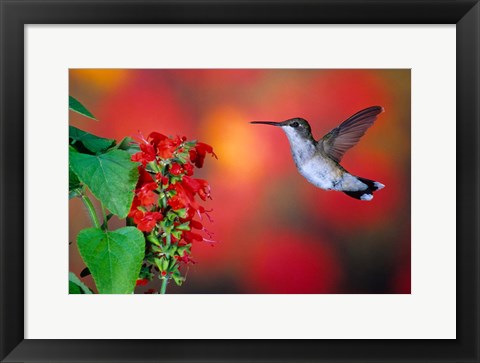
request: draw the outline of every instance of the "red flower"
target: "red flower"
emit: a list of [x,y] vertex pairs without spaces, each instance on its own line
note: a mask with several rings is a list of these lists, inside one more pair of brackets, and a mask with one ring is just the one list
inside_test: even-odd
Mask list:
[[150,232],[154,228],[158,221],[162,219],[163,217],[162,213],[156,212],[144,212],[140,210],[137,210],[134,214],[134,216],[133,216],[135,224],[137,224],[137,228],[142,231],[146,232]]
[[190,227],[201,230],[203,230],[203,225],[199,222],[195,220],[190,220]]
[[195,216],[197,213],[198,212],[194,209],[188,209],[187,211],[187,215],[184,220],[183,222],[187,221],[188,220],[192,220]]
[[165,159],[169,159],[173,157],[173,153],[175,150],[175,146],[171,141],[170,139],[165,139],[159,143],[159,145],[157,149],[157,153],[160,158]]
[[169,138],[168,137],[164,135],[157,132],[153,132],[149,134],[148,138],[147,138],[149,143],[155,148],[157,148],[159,143],[165,139]]
[[157,196],[153,191],[157,188],[157,183],[153,179],[151,175],[141,166],[138,167],[139,173],[139,179],[137,183],[136,190],[136,195],[133,201],[129,217],[131,217],[134,215],[130,215],[135,212],[138,206],[142,205],[147,207],[151,205],[156,202]]
[[157,150],[157,154],[160,158],[164,159],[168,159],[172,158],[177,147],[181,145],[182,141],[185,138],[181,138],[177,136],[178,137],[172,138],[166,138],[166,137],[160,140],[156,146]]
[[182,183],[192,194],[198,194],[202,200],[206,200],[207,197],[210,198],[210,188],[208,184],[205,180],[199,179],[191,178],[187,176],[184,176]]
[[188,162],[187,163],[183,165],[184,170],[186,174],[186,175],[191,176],[192,176],[194,171],[193,169],[193,165]]
[[204,143],[198,142],[194,148],[190,150],[189,155],[190,153],[190,158],[192,163],[194,163],[196,167],[201,168],[203,167],[205,157],[207,153],[209,153],[216,158],[217,158],[216,154],[213,152],[213,148],[209,145]]
[[[193,142],[187,144],[185,137],[169,137],[153,131],[146,139],[142,137],[139,143],[141,151],[132,156],[132,160],[143,163],[138,168],[140,176],[136,186],[131,209],[128,215],[134,222],[139,230],[148,233],[153,231],[157,234],[161,233],[160,243],[170,243],[179,247],[184,246],[189,246],[196,241],[214,242],[209,239],[211,235],[201,222],[193,220],[198,215],[201,220],[203,213],[211,221],[205,208],[198,204],[196,196],[203,200],[210,198],[210,187],[206,180],[193,178],[194,167],[202,167],[207,154],[217,157],[212,147],[206,144]],[[152,266],[160,275],[164,277],[179,273],[178,264],[171,264],[173,258],[185,264],[194,263],[189,251],[183,251],[180,255],[170,256],[158,253],[152,248],[153,256],[165,257],[169,263],[169,269],[164,269]],[[168,213],[168,217],[172,216],[173,230],[163,230],[158,222]],[[136,286],[143,286],[149,283],[149,279],[137,279]],[[169,192],[165,194],[167,205],[165,207],[165,199],[159,200],[158,190]],[[169,212],[170,208],[175,211],[183,209],[182,213],[173,214]],[[188,222],[189,228],[176,228]],[[155,172],[145,170],[148,163]],[[190,160],[184,160],[184,156],[188,151]],[[148,264],[154,264],[146,257]],[[148,241],[158,244],[155,239]],[[146,293],[155,293],[153,289]],[[165,172],[165,164],[169,166]]]
[[186,198],[184,193],[180,192],[178,187],[174,190],[177,190],[177,194],[173,196],[168,200],[168,204],[173,210],[177,210],[185,208],[190,205],[189,204],[189,200]]
[[181,165],[177,163],[173,163],[170,168],[169,172],[173,175],[177,176],[181,174],[183,170]]
[[161,181],[163,186],[165,187],[169,185],[169,181],[168,177],[166,177],[162,176]]
[[198,210],[198,206],[194,199],[194,195],[184,188],[183,182],[178,182],[169,186],[168,190],[175,190],[176,194],[169,199],[168,204],[175,210],[182,209],[187,207],[191,207]]
[[196,262],[184,251],[183,255],[181,256],[176,255],[175,258],[178,261],[182,262],[186,264],[190,263],[195,264]]
[[199,241],[203,241],[203,237],[200,235],[190,231],[184,231],[182,235],[184,240],[188,243],[192,243],[196,240]]
[[141,162],[145,168],[146,164],[155,160],[156,155],[154,147],[151,144],[147,143],[141,143],[140,146],[141,151],[133,155],[132,154],[131,160],[137,162]]
[[169,182],[169,178],[165,176],[164,177],[161,173],[157,173],[155,176],[155,180],[156,180],[158,184],[160,184],[164,187],[168,186]]
[[139,179],[136,186],[137,189],[141,187],[143,185],[154,181],[152,175],[148,172],[146,171],[144,167],[140,166],[138,167],[139,175]]
[[136,284],[136,286],[144,286],[148,284],[149,280],[147,279],[137,279]]
[[195,195],[197,194],[204,200],[208,197],[210,197],[210,189],[208,183],[204,180],[191,178],[184,175],[183,180],[169,186],[168,190],[175,190],[176,194],[169,199],[168,204],[175,210],[186,208],[190,208],[194,210],[193,212],[189,211],[189,213],[196,213],[194,212],[204,213],[206,210],[195,201]]
[[138,210],[138,209],[136,208],[140,206],[140,202],[138,198],[135,196],[133,200],[132,205],[130,211],[128,215],[128,217],[133,218]]
[[154,182],[152,182],[144,185],[138,190],[137,191],[137,197],[139,200],[141,205],[147,207],[151,205],[156,202],[157,198],[157,196],[153,191],[157,189],[158,185]]

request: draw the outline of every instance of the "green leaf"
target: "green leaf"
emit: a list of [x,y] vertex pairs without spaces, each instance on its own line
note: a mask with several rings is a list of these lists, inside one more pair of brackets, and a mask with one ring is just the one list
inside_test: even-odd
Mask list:
[[176,259],[172,258],[169,261],[168,267],[168,271],[172,271],[178,267],[178,263],[177,265]]
[[174,211],[180,218],[186,218],[187,214],[187,210],[188,209],[185,208],[181,209]]
[[73,272],[69,272],[69,294],[92,294],[91,290],[82,282],[79,279]]
[[145,242],[143,233],[134,227],[124,227],[114,231],[104,231],[98,228],[91,228],[82,230],[77,237],[77,242],[80,254],[91,273],[95,282],[99,292],[105,294],[128,294],[133,292],[137,279],[139,275],[145,251]]
[[142,266],[139,275],[138,279],[143,279],[145,278],[151,281],[153,279],[154,275],[151,271],[152,267],[150,266]]
[[181,240],[181,236],[182,232],[181,231],[173,230],[175,231],[171,231],[171,233],[175,238],[179,240],[180,238]]
[[80,197],[82,194],[82,185],[75,173],[72,171],[70,167],[69,168],[69,199],[72,199],[76,197]]
[[185,280],[185,278],[181,276],[180,272],[177,269],[172,275],[172,277],[175,282],[180,287]]
[[168,261],[163,255],[162,257],[154,259],[154,262],[160,271],[167,271],[168,267]]
[[172,222],[177,218],[177,214],[173,211],[169,211],[168,213],[167,211],[167,219]]
[[157,237],[151,234],[147,236],[147,240],[152,243],[158,246],[161,246],[161,244]]
[[177,226],[176,227],[177,230],[186,231],[184,230],[189,231],[190,229],[190,225],[189,227],[190,222],[188,221],[184,223]]
[[133,139],[129,137],[126,137],[120,141],[121,142],[114,146],[116,147],[114,148],[127,151],[130,155],[132,155],[140,151],[140,146],[136,143],[135,143]]
[[75,173],[69,168],[69,191],[71,191],[82,187],[81,183]]
[[109,148],[114,144],[115,140],[113,139],[102,138],[92,134],[88,133],[73,126],[69,126],[69,137],[71,140],[71,144],[75,145],[76,142],[80,142],[87,149],[93,153],[98,153],[104,151]]
[[82,115],[92,119],[96,121],[96,119],[91,112],[76,99],[74,97],[70,96],[69,97],[69,109]]
[[73,151],[69,151],[70,162],[70,166],[77,176],[79,180],[89,188],[94,196],[111,212],[121,218],[125,218],[130,210],[134,195],[134,191],[139,175],[136,163],[130,161],[130,156],[126,151],[120,150],[112,150],[104,154],[96,155],[91,155],[80,153]]

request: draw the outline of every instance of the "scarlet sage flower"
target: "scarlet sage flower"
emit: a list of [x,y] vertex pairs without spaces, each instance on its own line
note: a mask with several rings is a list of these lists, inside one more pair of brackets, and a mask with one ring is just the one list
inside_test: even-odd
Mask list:
[[190,263],[195,264],[195,261],[186,253],[185,252],[182,256],[178,255],[175,256],[176,260],[179,261],[184,262],[182,263],[188,264]]
[[158,156],[163,159],[168,159],[172,158],[174,154],[173,153],[175,149],[175,145],[168,141],[163,141],[159,143],[157,150],[157,152]]
[[133,200],[132,205],[130,211],[128,215],[129,218],[134,218],[135,215],[138,210],[138,208],[141,204],[140,205],[140,200],[135,196]]
[[200,235],[196,233],[189,231],[184,231],[182,235],[183,239],[189,243],[193,243],[195,240],[199,241],[203,241],[203,237]]
[[191,208],[195,210],[199,210],[199,206],[194,197],[194,193],[190,192],[189,190],[185,188],[183,182],[178,182],[169,186],[168,189],[173,190],[177,193],[169,200],[168,204],[175,210],[186,208],[186,207]]
[[137,184],[136,189],[138,189],[145,184],[150,183],[154,181],[153,178],[150,173],[147,172],[144,167],[140,167],[138,168],[139,174],[139,178]]
[[[145,257],[137,284],[142,286],[156,275],[163,280],[161,294],[165,291],[166,281],[173,278],[177,284],[181,284],[184,279],[179,270],[181,264],[195,263],[191,257],[191,249],[194,241],[204,241],[211,242],[211,235],[200,221],[193,220],[197,215],[201,218],[203,213],[211,220],[204,207],[199,204],[198,199],[205,200],[210,197],[210,186],[206,180],[193,178],[194,166],[201,168],[208,153],[215,157],[212,146],[194,141],[187,141],[185,137],[169,137],[153,131],[147,138],[139,142],[141,151],[132,156],[132,160],[142,163],[138,168],[140,174],[129,216],[138,229],[144,232],[147,241]],[[206,233],[209,239],[204,238],[202,233]]]
[[149,280],[147,279],[138,279],[136,282],[136,286],[144,286],[148,284]]
[[156,153],[154,148],[151,144],[147,143],[141,143],[140,146],[141,151],[133,155],[132,155],[131,159],[132,161],[141,162],[144,167],[150,162],[154,161],[156,157]]
[[157,189],[158,185],[157,184],[152,177],[143,167],[139,167],[139,179],[137,183],[135,193],[136,193],[134,201],[131,208],[131,213],[136,210],[138,206],[142,205],[147,207],[155,203],[157,199],[157,195],[153,191]]
[[161,141],[168,138],[164,135],[157,132],[151,132],[148,137],[147,139],[149,143],[153,145],[156,148]]
[[183,165],[184,170],[187,176],[192,176],[193,174],[193,165],[187,162],[187,163]]
[[196,229],[203,230],[203,226],[202,223],[199,222],[195,220],[190,220],[190,225],[191,227]]
[[135,224],[136,224],[138,229],[144,232],[151,232],[157,223],[159,221],[163,218],[162,214],[158,212],[144,212],[140,210],[137,209],[133,216]]
[[209,199],[210,195],[210,188],[208,184],[205,180],[200,179],[196,179],[185,176],[182,181],[182,185],[188,189],[191,193],[199,195],[201,199],[205,201],[208,196]]
[[173,157],[175,151],[182,141],[183,140],[178,137],[174,139],[166,138],[160,141],[157,146],[157,153],[160,158],[165,159],[169,159]]
[[198,142],[194,149],[190,150],[190,153],[189,153],[191,161],[196,167],[201,168],[203,167],[205,157],[207,153],[209,153],[217,159],[217,155],[213,152],[213,148],[209,145],[204,143]]
[[177,195],[175,195],[168,200],[168,204],[172,209],[176,211],[177,210],[183,209],[187,207],[187,205],[184,200]]
[[170,168],[169,172],[173,175],[177,176],[181,174],[183,172],[182,167],[181,165],[177,163],[173,163]]
[[157,196],[153,191],[157,189],[158,185],[154,182],[149,183],[145,184],[137,191],[137,197],[140,202],[141,206],[149,206],[156,202],[157,198]]

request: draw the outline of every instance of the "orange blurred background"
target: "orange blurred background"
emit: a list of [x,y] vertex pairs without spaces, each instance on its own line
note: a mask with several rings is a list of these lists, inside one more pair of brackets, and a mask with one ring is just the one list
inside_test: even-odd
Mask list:
[[[162,70],[71,69],[69,91],[99,119],[99,123],[70,112],[70,124],[97,135],[118,140],[126,136],[148,135],[152,131],[195,139],[212,145],[219,160],[207,157],[204,168],[196,170],[195,176],[209,180],[213,199],[205,205],[212,210],[213,223],[205,223],[217,242],[214,246],[199,241],[192,247],[192,256],[197,263],[189,266],[185,283],[180,287],[169,284],[168,293],[411,293],[410,259],[410,70],[289,70],[266,69],[252,70]],[[345,154],[341,164],[353,174],[381,182],[387,186],[370,202],[359,201],[338,192],[323,191],[308,183],[296,170],[286,137],[280,129],[248,123],[252,120],[281,121],[300,116],[310,121],[315,139],[319,138],[357,111],[372,105],[382,105],[386,110],[356,146]],[[70,270],[79,275],[84,266],[76,247],[76,234],[91,224],[80,200],[70,200]],[[95,287],[89,275],[82,280],[90,287]],[[112,229],[122,227],[118,220],[111,224]]]

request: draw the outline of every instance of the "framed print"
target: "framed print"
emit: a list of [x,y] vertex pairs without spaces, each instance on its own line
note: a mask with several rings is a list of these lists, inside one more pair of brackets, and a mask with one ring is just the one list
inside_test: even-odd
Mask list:
[[2,264],[1,361],[356,361],[478,361],[478,173],[479,5],[477,1],[389,2],[350,1],[344,2],[133,2],[127,1],[31,2],[3,1],[2,18]]
[[[410,98],[411,69],[90,69],[69,70],[69,93],[87,105],[95,94],[96,103],[106,107],[90,109],[99,121],[94,123],[80,110],[69,115],[72,149],[70,160],[72,172],[91,186],[92,196],[74,179],[71,199],[69,213],[69,241],[76,241],[69,248],[69,272],[96,293],[253,294],[410,294]],[[100,213],[84,207],[98,203],[97,196],[117,214],[108,221],[108,234],[126,226],[124,220],[144,234],[145,252],[129,279],[128,287],[118,279],[125,274],[113,274],[99,266],[111,255],[90,256],[83,239],[91,226],[90,217],[99,225]],[[104,153],[86,139],[84,129],[96,135],[108,135],[119,140],[130,134],[133,141],[123,152],[132,168],[139,171],[135,194],[129,211],[111,203],[103,188],[114,176],[106,176],[99,186],[77,163],[89,163],[100,157],[104,166],[111,155],[123,155],[105,139]],[[325,164],[322,149],[313,156],[316,170],[326,168],[326,180],[308,172],[308,162],[295,156],[322,137],[320,127],[325,127],[323,141],[330,138],[329,130],[347,128],[353,122],[363,134],[369,129],[357,160],[375,166],[369,171],[366,166],[356,166],[347,156],[340,162]],[[358,105],[345,122],[315,122],[321,109],[341,110],[346,105]],[[367,204],[386,184],[396,186],[380,200]],[[356,169],[355,175],[376,174],[381,181],[351,177],[350,168]],[[163,216],[170,216],[176,226],[168,236]],[[290,99],[280,112],[274,111],[285,96]],[[269,116],[282,122],[256,121],[244,122]],[[354,183],[371,185],[355,193]],[[288,118],[299,109],[304,118]],[[100,94],[92,80],[102,80]],[[100,162],[92,171],[92,177],[97,175]],[[287,133],[295,128],[300,137]],[[377,147],[373,137],[380,134]],[[270,129],[256,125],[277,126]],[[283,148],[284,158],[277,157]],[[115,178],[124,174],[118,169]],[[229,213],[221,212],[228,205]],[[333,193],[318,193],[326,189]]]

